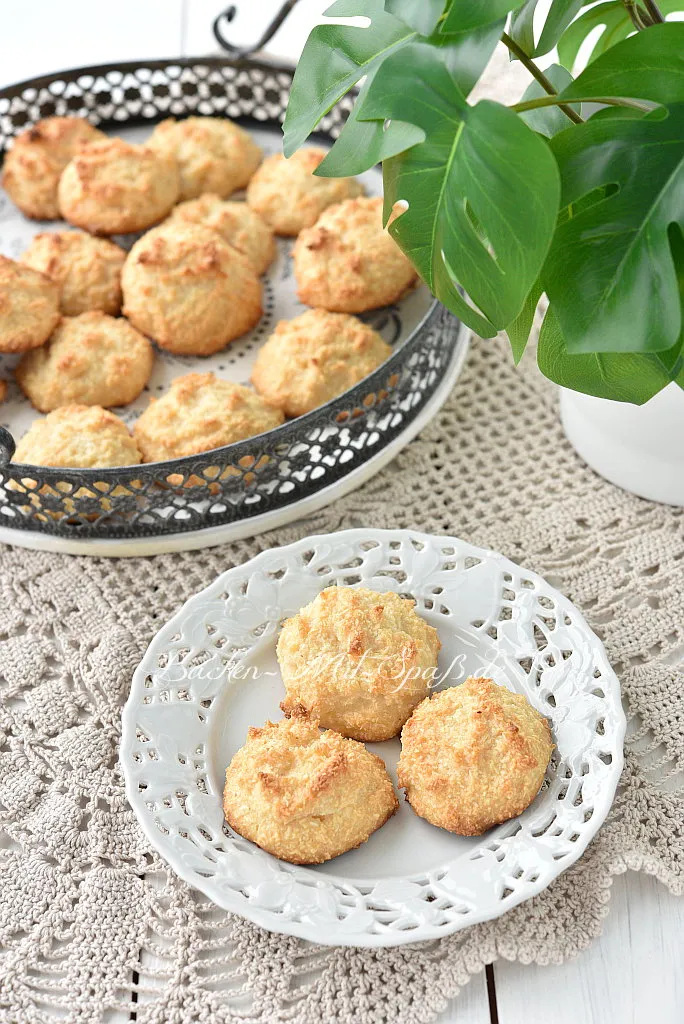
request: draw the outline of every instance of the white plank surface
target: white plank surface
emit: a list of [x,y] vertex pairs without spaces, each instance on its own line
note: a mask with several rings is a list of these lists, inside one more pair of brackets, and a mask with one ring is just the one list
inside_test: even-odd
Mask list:
[[[554,1024],[680,1024],[684,1019],[684,900],[678,900],[652,879],[631,873],[616,879],[603,937],[571,964],[543,968],[498,962],[494,969],[499,1024],[532,1024],[553,1019]],[[4,18],[0,46],[0,87],[25,78],[68,67],[101,62],[205,53],[217,50],[211,30],[212,19],[227,6],[227,0],[117,0],[116,5],[105,5],[86,0],[34,0],[30,3],[12,5],[11,15]],[[271,43],[268,51],[279,57],[296,58],[306,36],[329,0],[301,0],[292,17]],[[440,1024],[487,1024],[490,1020],[485,972],[474,977],[442,1017]],[[237,45],[253,41],[260,30],[253,20],[257,14],[261,26],[279,5],[279,0],[240,1],[238,15],[229,31]]]
[[484,970],[472,978],[470,982],[461,990],[458,996],[451,1003],[437,1024],[491,1024],[486,976]]
[[[684,1019],[684,899],[673,896],[650,876],[630,872],[614,879],[609,912],[601,938],[575,960],[559,966],[537,967],[499,961],[494,968],[499,1024],[535,1024],[539,1021],[552,1021],[557,1024],[681,1024]],[[460,1019],[455,1015],[442,1023],[455,1024]]]

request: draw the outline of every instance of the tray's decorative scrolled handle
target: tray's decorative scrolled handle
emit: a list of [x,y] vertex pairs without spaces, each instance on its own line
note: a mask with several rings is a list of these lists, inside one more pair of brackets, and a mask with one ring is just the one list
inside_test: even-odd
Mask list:
[[16,444],[12,435],[5,427],[0,426],[0,467],[6,467],[11,460],[15,452]]
[[270,22],[257,42],[249,46],[239,47],[229,42],[224,35],[221,27],[222,23],[230,24],[234,19],[237,12],[237,5],[231,4],[217,16],[213,23],[213,32],[218,44],[236,58],[247,56],[263,48],[271,39],[286,19],[298,0],[287,0],[281,7],[278,12]]

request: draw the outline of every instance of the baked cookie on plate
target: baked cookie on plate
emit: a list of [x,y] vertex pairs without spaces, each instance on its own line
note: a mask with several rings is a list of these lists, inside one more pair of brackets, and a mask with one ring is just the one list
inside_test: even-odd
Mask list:
[[226,771],[223,805],[226,821],[239,834],[280,859],[297,864],[322,863],[362,844],[397,811],[398,802],[383,761],[360,744],[331,730],[321,732],[316,722],[302,715],[276,723],[268,722],[261,728],[250,728],[245,745],[236,753]]
[[440,643],[437,631],[419,616],[412,601],[393,593],[379,593],[366,588],[332,586],[322,590],[313,601],[284,623],[277,644],[277,655],[286,692],[281,708],[287,715],[305,710],[321,724],[354,739],[372,742],[382,741],[397,735],[416,705],[424,699],[433,683]]
[[244,188],[261,161],[262,151],[246,130],[226,118],[190,117],[183,120],[166,119],[156,126],[147,143],[156,151],[177,161],[180,172],[180,200],[190,199],[209,192],[224,198],[239,189]]
[[179,196],[179,173],[175,160],[148,147],[132,144],[118,138],[106,138],[81,149],[64,170],[58,186],[58,201],[61,215],[70,223],[91,233],[108,235],[141,231],[157,223],[167,215]]
[[295,236],[304,228],[312,226],[324,209],[333,204],[364,193],[361,185],[355,178],[332,178],[315,176],[314,172],[326,155],[326,150],[318,147],[306,147],[297,151],[289,159],[278,153],[267,157],[251,179],[247,188],[247,202],[272,228],[278,235]]
[[5,158],[1,184],[19,209],[28,217],[41,220],[56,219],[60,217],[57,195],[59,181],[63,170],[82,146],[93,141],[106,139],[105,135],[82,118],[57,116],[41,120],[18,136]]
[[59,307],[59,286],[43,273],[8,258],[0,255],[0,352],[10,353],[21,352],[40,346],[45,342],[60,318]]
[[391,348],[374,329],[353,316],[313,309],[289,321],[280,321],[271,336],[259,351],[252,372],[252,382],[259,393],[271,404],[278,407],[289,417],[300,416],[333,399],[366,377],[391,355]]
[[413,267],[382,224],[383,200],[379,197],[350,199],[330,207],[321,214],[315,225],[302,231],[298,237],[293,250],[294,268],[300,300],[308,305],[338,312],[358,313],[393,303],[403,295],[416,280],[417,276]]
[[416,813],[433,824],[461,835],[478,835],[495,825],[521,814],[539,792],[554,746],[548,720],[537,711],[523,694],[516,694],[486,678],[471,678],[461,684],[441,691],[419,704],[403,728],[401,737],[402,749],[398,767],[399,784],[405,789],[407,799]]
[[227,242],[244,254],[250,261],[259,275],[265,272],[275,258],[276,250],[273,233],[265,221],[244,202],[227,201],[214,194],[207,193],[195,199],[188,200],[177,205],[171,213],[171,220],[193,224],[215,231]]
[[91,311],[72,318],[63,318],[44,346],[24,354],[16,369],[17,381],[35,408],[44,413],[65,405],[121,406],[135,400],[148,382],[152,371],[154,355],[150,342],[123,318],[115,318],[98,311]]
[[154,339],[159,346],[177,354],[208,355],[218,351],[253,327],[262,314],[262,287],[256,272],[248,258],[209,229],[171,219],[146,234],[134,244],[125,262],[122,275],[124,313],[138,329]]
[[67,316],[76,316],[90,310],[98,310],[115,316],[119,312],[121,304],[121,272],[126,256],[125,251],[107,239],[94,237],[84,232],[75,231],[47,232],[37,234],[19,260],[24,264],[44,273],[57,283],[60,289],[60,311]]

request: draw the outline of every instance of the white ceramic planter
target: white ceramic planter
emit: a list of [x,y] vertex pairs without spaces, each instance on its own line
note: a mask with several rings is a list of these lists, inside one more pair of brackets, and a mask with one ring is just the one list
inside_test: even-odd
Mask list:
[[684,505],[684,391],[673,382],[642,407],[593,397],[562,389],[560,402],[561,418],[566,435],[577,451],[590,467],[614,484],[645,498],[674,505]]

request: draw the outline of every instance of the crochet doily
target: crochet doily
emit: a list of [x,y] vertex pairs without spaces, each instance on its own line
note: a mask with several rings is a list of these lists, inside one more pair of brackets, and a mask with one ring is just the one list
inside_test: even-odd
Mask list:
[[[475,341],[464,373],[442,413],[393,463],[366,486],[306,521],[245,542],[194,553],[118,561],[72,558],[5,547],[0,552],[0,813],[5,837],[0,850],[0,1022],[34,1024],[55,1018],[87,1024],[132,1019],[141,1024],[189,1024],[193,1022],[395,1022],[403,1024],[432,1021],[473,974],[498,957],[541,963],[562,961],[584,949],[602,930],[612,876],[629,868],[651,872],[674,892],[684,892],[684,800],[679,772],[684,766],[684,713],[681,656],[684,639],[684,518],[681,510],[656,505],[622,492],[593,474],[574,453],[560,431],[555,389],[539,375],[531,359],[516,371],[503,341]],[[613,810],[585,856],[545,892],[501,918],[433,943],[376,951],[317,947],[267,932],[218,910],[174,876],[151,849],[125,800],[117,755],[121,711],[134,669],[156,629],[190,596],[224,570],[262,550],[313,533],[369,524],[444,532],[502,552],[542,574],[578,604],[601,637],[622,684],[629,718],[626,766]]]

